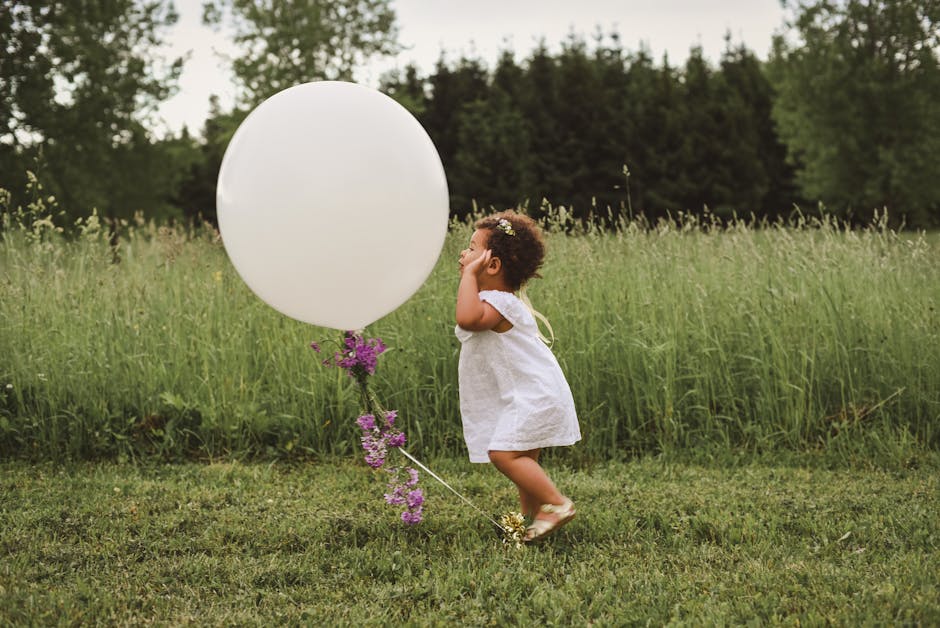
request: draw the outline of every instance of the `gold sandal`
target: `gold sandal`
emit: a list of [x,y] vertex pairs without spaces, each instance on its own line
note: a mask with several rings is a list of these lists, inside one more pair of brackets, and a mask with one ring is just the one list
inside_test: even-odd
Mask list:
[[569,499],[565,498],[564,502],[558,505],[550,504],[543,504],[540,508],[540,512],[554,514],[558,517],[554,521],[547,519],[535,519],[530,526],[527,527],[524,541],[527,543],[535,542],[545,538],[575,517],[576,513],[573,502]]

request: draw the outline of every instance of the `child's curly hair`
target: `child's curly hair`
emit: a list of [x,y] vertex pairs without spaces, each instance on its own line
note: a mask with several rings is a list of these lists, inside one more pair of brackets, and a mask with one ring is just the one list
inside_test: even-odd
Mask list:
[[[492,251],[492,256],[500,258],[507,282],[512,290],[516,291],[531,278],[540,276],[537,271],[543,263],[545,248],[540,227],[531,218],[511,210],[506,211],[482,218],[475,223],[475,228],[488,230],[486,247]],[[500,221],[507,221],[508,225],[500,226]]]

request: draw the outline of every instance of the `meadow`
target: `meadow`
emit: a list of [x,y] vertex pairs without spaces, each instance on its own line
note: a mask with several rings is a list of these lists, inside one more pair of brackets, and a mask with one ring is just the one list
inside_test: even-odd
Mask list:
[[[351,625],[711,624],[864,625],[940,623],[938,450],[940,435],[940,239],[934,234],[894,232],[883,222],[858,230],[825,219],[756,226],[683,216],[651,226],[635,220],[596,228],[575,224],[559,208],[547,223],[549,256],[529,295],[555,329],[554,349],[572,385],[585,440],[544,457],[551,475],[580,506],[577,519],[544,545],[519,549],[504,545],[490,524],[425,475],[426,520],[408,528],[381,499],[383,483],[361,462],[358,435],[359,392],[343,371],[324,367],[308,344],[338,342],[340,333],[289,320],[252,295],[233,270],[215,231],[132,221],[111,239],[94,216],[62,235],[49,217],[5,214],[0,260],[0,624]],[[411,450],[489,514],[514,508],[515,490],[491,468],[466,463],[458,410],[453,307],[458,255],[473,229],[455,221],[429,281],[403,307],[365,330],[389,344],[371,384],[386,406],[397,409]]]
[[[715,219],[686,216],[652,225],[625,221],[602,228],[580,226],[556,208],[549,221],[547,264],[529,289],[534,306],[549,317],[557,336],[553,348],[572,386],[585,440],[559,455],[576,465],[654,454],[685,452],[702,459],[733,453],[820,452],[839,464],[861,461],[880,466],[903,466],[939,448],[940,434],[940,241],[935,234],[895,232],[882,223],[851,230],[835,221],[799,219],[757,228],[740,220],[720,227]],[[321,365],[309,342],[338,342],[341,333],[290,320],[256,298],[235,273],[214,230],[127,223],[111,242],[95,218],[80,222],[73,237],[57,234],[49,218],[5,228],[0,255],[0,456],[30,459],[262,460],[348,456],[357,450],[358,393],[349,377]],[[366,328],[365,335],[381,337],[390,348],[381,358],[373,386],[387,407],[398,409],[412,450],[423,456],[464,456],[456,384],[458,344],[452,331],[458,255],[473,228],[454,222],[437,265],[423,287],[398,310]]]

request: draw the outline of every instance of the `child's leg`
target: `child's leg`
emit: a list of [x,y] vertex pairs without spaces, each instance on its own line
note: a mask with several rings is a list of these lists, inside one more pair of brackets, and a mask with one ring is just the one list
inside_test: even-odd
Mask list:
[[498,470],[505,475],[517,485],[524,514],[531,516],[537,515],[541,504],[562,504],[565,499],[538,463],[539,449],[524,451],[490,451],[489,456],[491,461]]
[[[531,518],[535,517],[539,510],[541,503],[537,498],[529,493],[521,486],[517,485],[520,500],[521,510],[524,516]],[[535,449],[520,453],[531,458],[538,464],[540,449]]]

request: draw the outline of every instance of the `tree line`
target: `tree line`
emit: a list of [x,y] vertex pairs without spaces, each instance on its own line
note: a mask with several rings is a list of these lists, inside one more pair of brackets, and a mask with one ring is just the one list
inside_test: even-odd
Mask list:
[[[711,64],[695,46],[682,64],[623,47],[616,32],[587,39],[571,35],[554,53],[545,41],[522,59],[506,49],[492,68],[477,58],[441,59],[426,77],[413,66],[383,76],[379,88],[410,110],[425,127],[442,157],[451,194],[451,213],[462,217],[474,208],[563,205],[575,216],[639,214],[652,218],[668,213],[709,211],[719,216],[772,217],[823,209],[838,216],[864,220],[883,208],[910,226],[940,224],[940,180],[934,166],[940,147],[940,3],[936,0],[804,0],[794,3],[766,61],[728,37],[722,58]],[[30,202],[24,174],[32,170],[64,211],[77,217],[94,207],[108,218],[126,217],[140,210],[154,217],[215,217],[215,180],[228,140],[249,111],[266,97],[290,85],[317,79],[351,80],[367,59],[398,52],[396,19],[389,0],[288,1],[208,0],[203,7],[205,23],[228,27],[245,53],[231,64],[240,98],[229,110],[214,99],[203,129],[158,139],[149,130],[157,105],[171,95],[184,60],[161,59],[156,50],[177,17],[171,1],[116,0],[80,3],[25,0],[0,9],[0,186],[13,193],[12,204]]]

